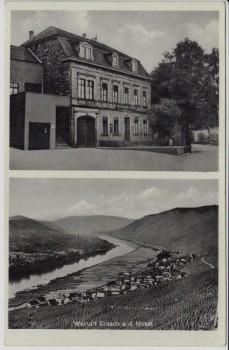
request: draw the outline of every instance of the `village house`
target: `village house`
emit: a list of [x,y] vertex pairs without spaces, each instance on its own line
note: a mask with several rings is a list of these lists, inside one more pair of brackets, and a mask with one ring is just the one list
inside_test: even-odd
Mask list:
[[[26,150],[39,149],[49,149],[69,147],[110,147],[135,145],[133,146],[151,145],[152,133],[149,124],[151,101],[151,78],[137,58],[131,57],[97,41],[97,37],[90,39],[85,34],[79,36],[54,27],[50,27],[36,35],[31,30],[28,41],[18,47],[11,47],[10,118],[10,138],[11,146]],[[18,69],[19,64],[24,68]]]
[[[103,286],[96,289],[79,292],[64,292],[62,297],[55,299],[46,300],[45,296],[40,296],[26,303],[28,308],[36,308],[47,305],[52,306],[56,306],[71,303],[83,303],[83,304],[95,301],[97,299],[124,294],[129,292],[157,286],[159,284],[164,284],[172,282],[174,280],[179,280],[187,277],[187,272],[179,268],[192,261],[196,257],[193,253],[191,256],[185,255],[187,256],[172,257],[165,260],[166,267],[162,265],[162,260],[159,253],[158,259],[151,262],[150,268],[148,262],[147,267],[142,270],[143,271],[132,274],[128,272],[120,272],[116,279],[109,281]],[[161,271],[161,267],[164,267],[163,271]]]

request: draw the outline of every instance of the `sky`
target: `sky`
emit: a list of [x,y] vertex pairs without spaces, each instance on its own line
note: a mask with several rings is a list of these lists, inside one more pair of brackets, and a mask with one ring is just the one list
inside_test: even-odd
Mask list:
[[218,186],[216,180],[168,180],[122,179],[23,179],[11,178],[10,183],[10,216],[19,215],[41,220],[53,220],[67,216],[84,215],[106,215],[119,216],[136,219],[140,218],[146,215],[158,213],[167,210],[178,207],[197,207],[205,205],[209,205],[218,204]]
[[183,12],[173,11],[174,12],[150,11],[12,11],[11,26],[11,45],[20,45],[28,39],[29,31],[33,30],[35,35],[52,25],[53,26],[80,35],[85,32],[90,39],[97,34],[99,42],[104,43],[141,61],[146,70],[150,73],[161,61],[163,57],[163,53],[176,47],[177,43],[187,37],[198,42],[206,52],[210,53],[213,47],[218,47],[219,36],[218,19],[218,12],[208,11],[187,11]]

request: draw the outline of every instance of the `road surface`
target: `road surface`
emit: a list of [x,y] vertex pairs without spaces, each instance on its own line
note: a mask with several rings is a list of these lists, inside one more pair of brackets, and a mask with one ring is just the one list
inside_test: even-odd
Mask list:
[[152,152],[148,151],[113,149],[99,149],[91,148],[69,149],[41,150],[31,151],[27,151],[11,148],[10,153],[10,170],[97,170],[102,171],[106,170],[121,171],[190,171],[213,172],[218,171],[218,146],[208,145],[192,145],[192,153],[187,153],[179,156]]

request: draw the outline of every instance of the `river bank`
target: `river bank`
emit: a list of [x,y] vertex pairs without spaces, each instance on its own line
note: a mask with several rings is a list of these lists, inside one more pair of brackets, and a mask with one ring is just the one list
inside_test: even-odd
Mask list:
[[[87,259],[91,257],[95,256],[99,254],[104,254],[116,246],[105,240],[101,239],[99,246],[89,250],[85,251],[78,251],[72,248],[71,250],[69,249],[63,252],[50,252],[45,254],[40,252],[40,253],[29,254],[21,253],[15,260],[14,264],[9,264],[9,278],[10,282],[18,282],[24,278],[28,279],[32,275],[39,275],[43,273],[51,272],[64,266],[77,262],[82,259]],[[10,257],[14,253],[10,252]]]
[[[26,280],[18,286],[16,283],[14,286],[10,285],[9,288],[11,298],[9,300],[9,307],[14,307],[23,304],[29,300],[41,295],[45,295],[49,294],[54,295],[58,295],[59,291],[68,290],[78,290],[84,286],[92,283],[93,287],[95,284],[101,285],[101,279],[94,271],[91,277],[87,276],[87,272],[89,268],[95,268],[95,266],[102,265],[114,258],[119,257],[134,251],[140,246],[111,237],[99,236],[100,239],[105,239],[116,247],[103,254],[85,260],[81,260],[77,263],[65,266],[61,269],[48,274],[44,274],[35,278],[32,275],[30,280]],[[108,274],[108,281],[109,279],[109,270],[108,273],[104,274],[105,280]],[[15,297],[11,294],[13,289],[15,292]],[[94,282],[95,275],[96,277]]]

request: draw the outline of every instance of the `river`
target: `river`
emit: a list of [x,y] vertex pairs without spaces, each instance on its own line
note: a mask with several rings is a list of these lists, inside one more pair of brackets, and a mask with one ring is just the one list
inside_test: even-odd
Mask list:
[[98,237],[105,240],[115,245],[115,247],[104,254],[97,255],[89,258],[86,260],[82,259],[75,263],[67,265],[65,265],[50,272],[39,274],[28,276],[30,277],[23,278],[19,281],[9,282],[9,298],[14,298],[15,294],[19,291],[36,288],[39,285],[48,284],[50,281],[60,277],[63,277],[67,275],[98,264],[111,259],[131,252],[135,250],[138,246],[132,242],[126,241],[111,237],[100,235]]

